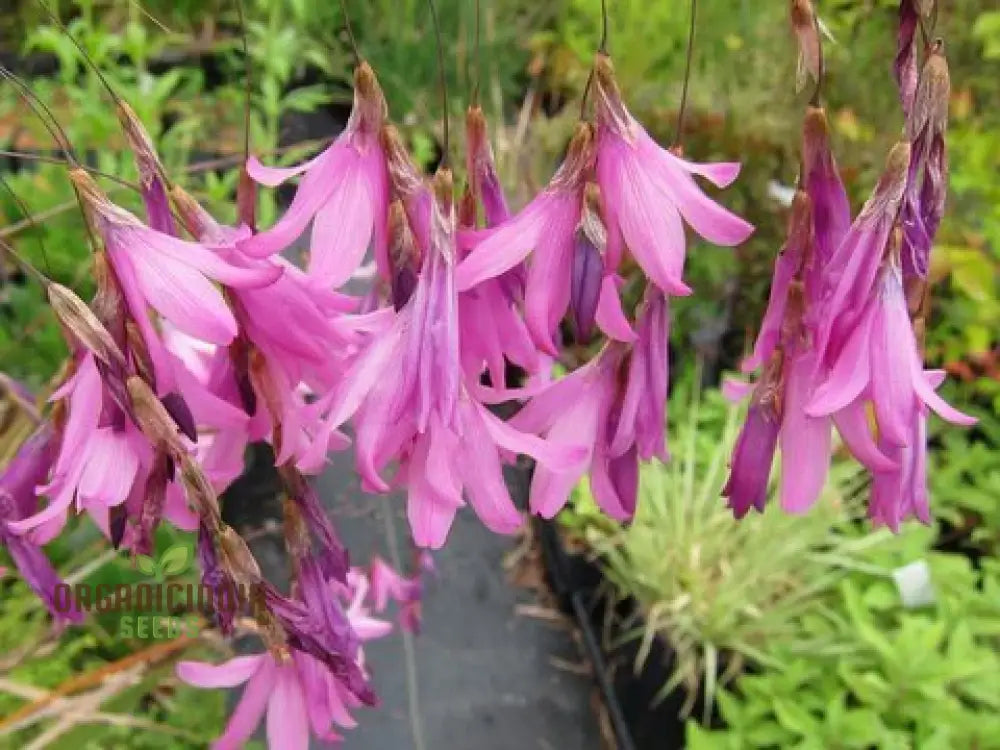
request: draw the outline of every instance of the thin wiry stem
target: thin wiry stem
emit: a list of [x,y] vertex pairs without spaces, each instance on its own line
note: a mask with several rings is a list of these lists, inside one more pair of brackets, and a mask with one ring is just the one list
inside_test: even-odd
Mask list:
[[[608,29],[608,13],[606,0],[601,0],[601,34],[597,50],[598,54],[607,55]],[[589,72],[582,95],[580,106],[580,121],[586,120],[586,109],[593,82],[594,74],[593,65]]]
[[252,82],[252,62],[249,51],[248,35],[243,0],[236,0],[245,62],[245,86],[244,117],[244,160],[248,160],[250,155]]
[[471,103],[474,107],[479,105],[481,78],[481,59],[482,55],[481,50],[481,0],[475,0],[475,19],[474,42],[474,65],[475,71],[474,78],[474,82],[470,98]]
[[601,10],[602,28],[600,42],[598,47],[598,51],[603,54],[608,54],[607,50],[608,34],[608,19],[607,0],[601,0]]
[[[40,231],[40,227],[36,222],[27,206],[6,179],[0,171],[0,183],[9,194],[16,204],[25,220],[28,221],[32,228]],[[42,233],[38,231],[37,238],[38,244],[47,273],[51,276],[52,273],[45,244],[42,238]]]
[[28,275],[36,279],[43,288],[47,288],[50,283],[49,279],[39,271],[26,259],[17,252],[6,240],[0,239],[0,247],[15,263],[20,268]]
[[116,104],[122,104],[122,100],[118,95],[95,62],[91,58],[81,43],[74,37],[48,4],[43,0],[35,0],[44,10],[51,20],[66,36],[80,53],[84,60],[88,65],[94,71],[102,85],[109,93]]
[[[52,21],[63,33],[80,53],[85,62],[94,72],[102,85],[107,91],[117,106],[124,107],[125,103],[112,86],[99,67],[90,56],[82,44],[78,41],[44,0],[35,0],[44,9]],[[172,182],[158,159],[153,159],[157,174],[168,190],[172,187]]]
[[[407,628],[401,628],[407,681],[408,709],[411,726],[411,733],[415,750],[426,750],[419,699],[419,685],[413,635]],[[391,500],[383,497],[380,509],[383,520],[389,558],[391,563],[396,570],[402,572],[402,563],[394,525]]]
[[130,3],[139,10],[139,12],[161,29],[165,34],[173,34],[174,32],[145,8],[136,0],[130,0]]
[[428,0],[429,7],[436,38],[439,73],[439,80],[441,91],[441,98],[443,121],[443,132],[442,155],[440,166],[445,169],[449,164],[450,146],[449,109],[449,102],[445,69],[443,42],[437,10],[434,0]]
[[91,174],[111,181],[123,187],[129,188],[138,192],[141,188],[135,183],[112,174],[84,164],[71,164],[67,160],[57,157],[11,150],[0,149],[0,156],[4,156],[14,159],[41,162],[64,165],[83,170]]
[[684,123],[687,106],[694,47],[698,4],[697,0],[691,0],[690,24],[687,45],[685,69],[681,99],[678,114],[677,130],[675,135],[674,148],[679,147],[682,143],[684,128]]
[[31,108],[58,146],[64,153],[67,162],[75,166],[79,164],[79,160],[75,156],[68,137],[50,109],[20,78],[0,63],[0,74],[14,85],[18,91],[22,100]]
[[348,10],[346,0],[339,0],[343,11],[345,23],[345,27],[353,55],[355,66],[361,65],[362,59],[353,29]]

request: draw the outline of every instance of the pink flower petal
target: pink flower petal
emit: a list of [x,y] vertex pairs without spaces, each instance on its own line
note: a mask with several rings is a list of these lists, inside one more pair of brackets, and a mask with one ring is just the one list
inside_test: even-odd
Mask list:
[[238,243],[238,250],[253,258],[261,258],[273,255],[289,247],[303,232],[308,224],[337,188],[341,180],[341,176],[350,164],[357,159],[357,154],[342,136],[329,148],[310,163],[309,168],[299,185],[292,203],[277,223],[266,231]]
[[823,383],[816,390],[806,408],[806,412],[809,416],[818,417],[833,413],[843,408],[860,396],[869,382],[871,375],[871,353],[870,340],[875,316],[870,308],[850,336],[844,349]]
[[779,439],[781,454],[780,501],[783,509],[790,513],[800,513],[809,509],[819,497],[825,483],[829,469],[831,450],[831,421],[829,417],[810,417],[805,412],[811,389],[811,378],[815,363],[813,357],[800,357],[791,363],[786,379],[782,424]]
[[706,178],[718,188],[726,188],[737,178],[741,170],[741,163],[735,162],[697,163],[685,160],[675,156],[667,150],[665,157],[676,161],[688,172]]
[[750,396],[754,389],[755,384],[750,382],[740,380],[736,378],[726,377],[722,381],[721,391],[724,398],[733,403],[738,403]]
[[247,683],[241,698],[232,714],[224,732],[212,745],[212,750],[240,750],[256,729],[266,709],[270,695],[275,685],[275,666],[272,658],[267,655],[260,655],[260,668]]
[[[237,325],[219,290],[195,269],[166,255],[150,252],[142,256],[141,260],[134,256],[129,257],[144,299],[162,315],[173,323],[182,331],[207,342],[224,345],[232,341],[237,332]],[[146,314],[144,310],[137,314]]]
[[78,489],[79,500],[86,505],[88,501],[103,506],[111,506],[123,503],[129,494],[139,468],[139,456],[133,445],[136,439],[143,441],[142,436],[107,428],[99,428],[93,432],[88,442],[87,466],[80,478]]
[[292,167],[270,167],[263,165],[255,155],[251,155],[246,162],[246,169],[248,174],[254,181],[267,187],[276,187],[289,179],[296,177],[307,171],[320,159],[322,154]]
[[845,444],[857,460],[875,473],[896,471],[899,465],[881,451],[876,443],[869,427],[867,414],[862,403],[857,401],[850,404],[843,409],[833,414],[834,423]]
[[278,667],[275,684],[268,701],[267,710],[267,734],[269,747],[284,750],[308,750],[310,731],[305,699],[294,665]]
[[467,415],[467,419],[480,419],[491,440],[504,449],[512,452],[531,456],[538,462],[555,471],[569,471],[583,468],[587,461],[587,448],[583,445],[573,445],[555,444],[531,434],[520,431],[491,413],[479,404],[474,404],[475,413]]
[[360,265],[369,246],[375,221],[374,208],[369,186],[360,171],[360,164],[354,166],[351,172],[343,176],[337,188],[314,216],[308,271],[317,282],[334,287],[343,285]]
[[595,319],[598,325],[605,334],[612,339],[626,343],[631,343],[638,339],[622,307],[618,289],[618,278],[612,273],[603,278],[597,306]]
[[175,670],[178,677],[187,684],[202,688],[231,688],[246,682],[257,672],[266,656],[261,654],[236,657],[217,665],[196,661],[181,661],[177,663]]
[[553,191],[545,191],[539,195],[513,218],[491,230],[459,232],[459,243],[466,245],[471,244],[474,248],[457,267],[455,273],[455,283],[459,292],[469,290],[486,279],[498,277],[524,260],[548,231],[556,231],[549,224],[551,216],[561,216],[572,212],[571,196],[563,196]]

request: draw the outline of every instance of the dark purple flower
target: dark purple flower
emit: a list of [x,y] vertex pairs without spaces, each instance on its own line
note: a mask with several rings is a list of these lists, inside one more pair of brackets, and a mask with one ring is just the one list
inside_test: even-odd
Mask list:
[[27,584],[45,604],[57,621],[81,622],[83,617],[75,603],[66,612],[56,609],[56,590],[62,581],[41,548],[27,537],[18,534],[9,528],[8,523],[20,520],[32,514],[37,508],[36,487],[45,481],[55,458],[56,449],[52,432],[48,425],[43,425],[21,447],[0,476],[0,540],[8,551],[15,565]]

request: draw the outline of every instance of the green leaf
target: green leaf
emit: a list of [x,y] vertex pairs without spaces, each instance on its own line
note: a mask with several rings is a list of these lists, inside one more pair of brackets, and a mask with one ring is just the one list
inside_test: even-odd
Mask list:
[[806,710],[792,700],[776,700],[774,702],[774,712],[781,726],[803,737],[808,737],[820,732],[820,726],[817,720]]
[[135,563],[138,570],[147,575],[151,576],[155,574],[157,566],[155,560],[145,555],[137,555],[135,559]]
[[185,571],[188,567],[192,557],[190,548],[186,545],[182,544],[178,544],[170,547],[164,552],[160,559],[160,566],[161,570],[164,575],[177,575]]
[[865,748],[877,745],[880,738],[886,730],[877,712],[867,709],[854,709],[846,712],[839,720],[836,727],[839,736],[843,743],[851,747]]

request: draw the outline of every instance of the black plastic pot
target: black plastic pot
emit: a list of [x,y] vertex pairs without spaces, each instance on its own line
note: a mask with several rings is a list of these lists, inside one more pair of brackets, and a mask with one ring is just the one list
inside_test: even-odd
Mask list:
[[[616,605],[614,613],[608,612],[609,600],[603,587],[604,577],[598,564],[584,555],[567,550],[555,522],[533,519],[549,581],[563,611],[574,619],[579,627],[592,664],[594,676],[604,700],[619,750],[670,750],[684,747],[685,721],[681,714],[689,695],[679,687],[661,699],[660,692],[672,673],[673,655],[669,645],[655,638],[648,657],[638,673],[634,668],[639,645],[635,639],[621,639],[623,621],[641,625],[636,603],[628,600]],[[700,715],[704,705],[700,695],[695,702],[693,715]]]

